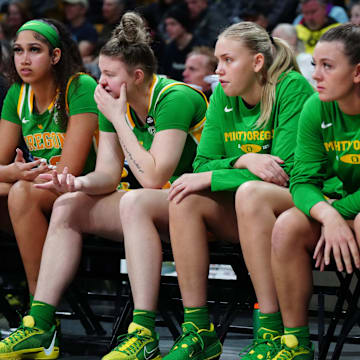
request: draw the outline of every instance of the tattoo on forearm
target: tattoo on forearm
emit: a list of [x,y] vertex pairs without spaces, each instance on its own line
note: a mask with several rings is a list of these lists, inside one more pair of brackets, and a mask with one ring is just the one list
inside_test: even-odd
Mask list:
[[124,153],[125,151],[125,156],[128,161],[128,162],[132,162],[136,168],[139,173],[144,173],[144,171],[141,167],[133,157],[131,153],[129,151],[126,146],[123,142],[121,142],[121,146],[122,146]]

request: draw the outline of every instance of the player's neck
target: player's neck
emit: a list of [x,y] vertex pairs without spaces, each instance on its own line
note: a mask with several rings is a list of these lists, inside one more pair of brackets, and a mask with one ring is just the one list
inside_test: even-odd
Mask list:
[[54,82],[47,82],[46,85],[37,83],[36,84],[32,84],[32,89],[34,93],[35,105],[37,112],[41,114],[48,108],[50,104],[54,101],[57,94],[57,90],[56,86]]

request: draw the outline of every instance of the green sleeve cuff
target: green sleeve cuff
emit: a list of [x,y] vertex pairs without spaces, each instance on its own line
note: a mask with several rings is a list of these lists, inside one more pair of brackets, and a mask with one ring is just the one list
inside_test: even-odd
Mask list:
[[346,197],[339,200],[335,200],[332,204],[333,207],[342,215],[344,219],[349,220],[353,220],[360,211],[360,200],[358,192],[355,193],[350,195]]
[[319,202],[324,201],[325,197],[318,187],[311,184],[297,184],[290,188],[293,199],[295,206],[305,213],[306,215],[311,216],[310,213],[311,208]]
[[233,169],[233,166],[239,157],[239,156],[229,158],[221,159],[216,159],[212,160],[206,159],[202,159],[199,155],[195,160],[193,164],[194,172],[198,173],[199,172],[213,171],[218,170]]

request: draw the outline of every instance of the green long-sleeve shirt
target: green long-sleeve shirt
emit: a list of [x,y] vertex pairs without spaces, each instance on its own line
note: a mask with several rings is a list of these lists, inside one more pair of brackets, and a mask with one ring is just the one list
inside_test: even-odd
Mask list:
[[306,100],[314,91],[305,78],[297,72],[292,71],[281,78],[276,87],[276,96],[271,115],[267,125],[261,129],[256,129],[254,126],[260,115],[260,102],[250,110],[245,104],[241,97],[230,97],[225,94],[221,86],[217,86],[211,98],[210,104],[206,114],[206,122],[193,166],[195,172],[212,171],[211,186],[211,191],[235,191],[242,183],[252,180],[259,180],[259,178],[246,169],[236,169],[232,167],[240,156],[250,152],[255,153],[270,154],[278,156],[284,161],[284,170],[289,174],[293,165],[293,161],[299,115]]
[[360,180],[360,115],[346,115],[340,109],[337,102],[322,102],[319,98],[318,94],[314,94],[306,103],[300,118],[298,136],[298,145],[296,150],[294,167],[291,178],[290,189],[296,206],[309,216],[312,207],[317,203],[324,200],[324,194],[321,190],[323,182],[329,177],[335,175],[340,179],[343,185],[344,194],[341,199],[334,201],[332,205],[345,219],[353,219],[360,211],[360,192],[359,188]]

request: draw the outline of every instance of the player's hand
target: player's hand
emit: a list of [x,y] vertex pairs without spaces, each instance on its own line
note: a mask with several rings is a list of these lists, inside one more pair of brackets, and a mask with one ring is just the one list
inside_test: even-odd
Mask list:
[[122,83],[120,90],[120,95],[117,99],[110,95],[100,84],[95,88],[94,98],[97,104],[98,108],[101,112],[107,119],[113,123],[119,119],[119,117],[124,116],[127,110],[127,104],[126,83]]
[[325,265],[329,265],[332,252],[336,265],[338,271],[344,271],[344,267],[348,274],[353,271],[353,262],[357,268],[360,268],[360,259],[359,246],[356,240],[353,232],[348,223],[344,220],[340,214],[338,216],[334,217],[325,223],[323,232],[325,241],[324,256],[324,261]]
[[180,203],[184,198],[190,194],[203,190],[210,188],[211,184],[211,178],[212,172],[204,172],[202,173],[188,174],[184,174],[174,181],[170,188],[168,196],[168,201],[175,201],[176,204]]
[[35,187],[41,189],[55,190],[56,192],[61,193],[72,192],[80,190],[80,185],[78,181],[76,181],[76,177],[73,175],[68,173],[68,168],[64,167],[63,173],[59,174],[55,170],[50,173],[39,175],[39,179],[47,181],[43,183],[34,184]]
[[324,271],[325,267],[324,251],[325,247],[325,243],[324,230],[322,226],[321,230],[321,234],[315,249],[314,251],[313,258],[315,261],[315,268],[319,268],[320,271]]
[[41,159],[30,162],[26,163],[26,162],[23,156],[23,152],[18,148],[16,150],[16,155],[15,159],[13,163],[9,165],[10,173],[10,181],[13,182],[20,180],[32,181],[40,175],[48,171],[49,167]]
[[284,163],[284,161],[278,157],[273,155],[267,154],[247,153],[239,158],[234,165],[234,168],[246,168],[252,173],[257,176],[264,181],[276,184],[282,186],[287,186],[289,178],[285,172],[280,165]]

